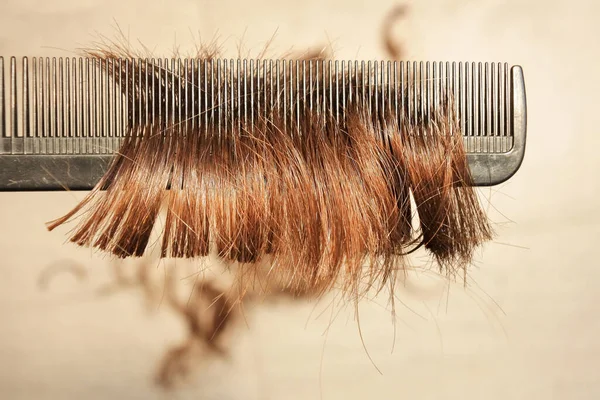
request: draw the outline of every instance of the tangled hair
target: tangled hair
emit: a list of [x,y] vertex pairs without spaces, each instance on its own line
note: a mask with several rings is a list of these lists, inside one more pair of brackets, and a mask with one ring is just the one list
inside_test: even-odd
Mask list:
[[[449,95],[414,117],[407,106],[394,109],[405,88],[379,88],[371,83],[372,70],[340,71],[310,52],[303,58],[317,60],[310,63],[286,61],[274,64],[259,61],[247,63],[217,62],[214,48],[199,51],[198,57],[182,62],[135,60],[126,50],[112,47],[93,51],[127,95],[129,126],[121,147],[103,178],[81,203],[64,216],[48,224],[50,230],[78,216],[82,220],[69,239],[78,245],[93,247],[120,257],[141,257],[149,246],[149,237],[162,210],[167,210],[160,244],[162,257],[195,258],[215,253],[226,262],[238,263],[239,278],[251,282],[256,266],[269,259],[272,276],[297,295],[310,292],[319,296],[337,284],[354,299],[369,289],[390,284],[409,253],[422,246],[430,251],[441,267],[450,274],[464,269],[473,257],[474,249],[493,235],[472,185],[460,128]],[[345,83],[333,93],[332,82]],[[418,214],[419,226],[413,226],[413,213]]]

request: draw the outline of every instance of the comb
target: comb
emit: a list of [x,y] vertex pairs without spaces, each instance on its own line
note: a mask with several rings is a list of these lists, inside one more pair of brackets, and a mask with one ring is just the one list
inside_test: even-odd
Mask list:
[[125,136],[135,124],[193,124],[217,127],[220,135],[239,121],[251,122],[261,116],[261,111],[275,107],[283,112],[286,123],[298,123],[299,107],[314,107],[317,113],[334,115],[336,119],[343,118],[346,104],[358,97],[365,99],[374,115],[384,114],[415,121],[428,120],[435,111],[451,103],[460,125],[469,166],[475,186],[491,186],[507,181],[519,168],[524,156],[526,137],[526,98],[522,67],[500,63],[295,60],[167,59],[23,58],[12,57],[6,61],[0,56],[0,191],[60,190],[91,190],[104,174]]

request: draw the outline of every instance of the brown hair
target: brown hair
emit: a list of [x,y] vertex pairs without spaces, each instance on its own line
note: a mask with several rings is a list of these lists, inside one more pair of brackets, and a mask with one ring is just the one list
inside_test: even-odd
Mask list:
[[[199,57],[176,64],[131,59],[127,49],[111,46],[93,52],[128,91],[129,130],[108,171],[92,192],[68,214],[48,224],[50,230],[79,215],[82,220],[70,239],[79,245],[94,247],[120,257],[141,256],[146,250],[151,233],[163,206],[167,211],[160,250],[163,257],[201,258],[213,252],[226,261],[240,263],[240,277],[247,277],[268,255],[272,266],[272,275],[297,294],[309,292],[320,295],[338,283],[345,292],[355,298],[373,286],[382,287],[393,280],[406,255],[421,245],[430,251],[441,266],[451,273],[464,268],[471,261],[474,249],[493,234],[472,186],[460,129],[450,96],[413,117],[407,105],[398,111],[393,106],[405,89],[373,88],[371,68],[341,72],[311,53],[306,56],[312,63],[276,62],[276,73],[270,63],[217,61],[214,48],[199,51]],[[348,82],[334,95],[331,89],[331,82]],[[396,53],[400,48],[387,40],[388,50]],[[418,214],[419,227],[412,227],[413,211]],[[417,208],[411,210],[411,195]]]

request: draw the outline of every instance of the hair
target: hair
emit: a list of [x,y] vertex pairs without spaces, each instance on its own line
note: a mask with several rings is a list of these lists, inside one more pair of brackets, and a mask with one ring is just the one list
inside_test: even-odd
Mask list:
[[[408,107],[396,113],[391,104],[401,96],[403,88],[385,93],[367,83],[373,70],[333,73],[320,53],[310,52],[300,59],[317,59],[307,76],[309,88],[298,88],[298,64],[283,62],[278,74],[257,60],[256,67],[232,63],[229,72],[217,68],[215,46],[200,49],[197,56],[172,68],[165,63],[137,59],[127,48],[112,45],[88,52],[103,61],[104,66],[126,92],[130,112],[128,131],[111,165],[96,187],[70,212],[48,224],[49,231],[77,217],[81,220],[69,239],[80,246],[90,246],[119,257],[140,257],[148,250],[150,235],[163,208],[166,212],[161,243],[161,257],[196,258],[215,253],[225,261],[239,264],[239,278],[248,280],[266,258],[270,260],[272,278],[285,282],[286,288],[299,295],[308,292],[321,295],[336,285],[356,299],[372,287],[381,288],[394,282],[394,275],[403,268],[406,256],[420,246],[426,248],[449,275],[467,268],[477,247],[492,237],[492,230],[473,189],[459,125],[450,96],[440,100],[440,104],[415,118],[407,115]],[[341,93],[347,101],[342,107],[325,88],[332,82],[346,81]],[[218,86],[206,91],[197,85],[218,76]],[[400,47],[387,40],[387,49],[396,55]],[[413,213],[418,214],[418,225],[413,225]]]

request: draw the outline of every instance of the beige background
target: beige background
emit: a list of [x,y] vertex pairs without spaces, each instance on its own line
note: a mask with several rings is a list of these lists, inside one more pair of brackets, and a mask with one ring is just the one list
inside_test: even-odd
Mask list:
[[[497,224],[498,238],[479,253],[469,286],[448,285],[426,273],[414,273],[398,290],[397,324],[395,332],[383,297],[361,305],[360,319],[365,346],[381,373],[372,365],[362,345],[351,306],[341,310],[328,330],[332,314],[328,303],[265,304],[247,309],[247,320],[235,329],[230,359],[218,361],[206,357],[191,384],[171,393],[160,392],[152,383],[157,363],[168,346],[178,343],[184,332],[182,323],[164,306],[146,313],[139,290],[127,290],[108,296],[97,296],[97,288],[110,280],[109,260],[64,243],[66,230],[47,234],[43,223],[67,211],[82,193],[1,193],[0,202],[0,399],[122,398],[269,399],[358,399],[370,398],[454,399],[600,399],[600,264],[597,257],[600,222],[598,207],[600,162],[598,50],[600,3],[593,0],[471,0],[414,0],[409,18],[395,30],[399,38],[406,38],[408,59],[500,61],[521,64],[525,70],[529,113],[528,148],[522,170],[508,183],[481,193],[491,201],[490,214]],[[236,55],[236,40],[242,37],[246,47],[256,53],[277,29],[273,54],[321,43],[331,43],[338,57],[367,59],[384,56],[380,42],[380,22],[393,1],[315,0],[199,1],[3,0],[0,5],[0,55],[69,55],[101,34],[113,35],[116,22],[135,40],[155,46],[158,54],[167,54],[176,42],[188,50],[199,33],[204,41],[219,36],[226,56]],[[54,263],[80,263],[89,273],[81,283],[69,274],[58,275],[44,292],[36,285],[42,269]],[[417,266],[427,262],[417,257]]]

